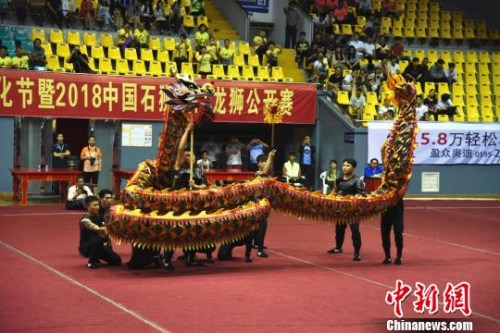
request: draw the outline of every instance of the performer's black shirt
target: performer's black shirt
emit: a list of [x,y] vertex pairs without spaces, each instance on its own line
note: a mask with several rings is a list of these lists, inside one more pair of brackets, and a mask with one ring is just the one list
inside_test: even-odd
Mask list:
[[354,175],[351,178],[346,180],[341,177],[340,177],[336,180],[337,192],[340,195],[347,195],[364,194],[366,193],[364,183],[358,176]]
[[87,219],[89,220],[94,224],[99,227],[103,226],[103,223],[99,215],[93,216],[92,216],[87,213],[83,215],[80,221],[80,249],[85,246],[86,243],[90,240],[95,237],[99,237],[99,235],[94,231],[87,229],[81,222],[82,220]]

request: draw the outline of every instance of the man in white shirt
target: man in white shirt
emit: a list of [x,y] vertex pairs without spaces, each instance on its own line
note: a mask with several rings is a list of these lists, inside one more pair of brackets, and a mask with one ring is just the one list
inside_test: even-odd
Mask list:
[[241,168],[242,163],[241,154],[241,149],[243,148],[243,144],[239,141],[237,137],[233,136],[232,138],[231,136],[230,142],[226,145],[225,152],[227,157],[227,161],[226,163],[228,168]]
[[223,163],[218,163],[218,157],[221,152],[220,144],[218,144],[215,140],[213,135],[211,135],[208,140],[208,141],[204,142],[201,148],[202,151],[207,151],[208,153],[208,157],[209,159],[212,163],[213,168],[218,168]]
[[371,36],[368,36],[366,41],[364,44],[364,57],[371,56],[369,57],[375,58],[375,45]]
[[391,74],[395,75],[400,73],[400,69],[399,64],[395,61],[397,61],[397,58],[395,57],[391,57],[390,62],[388,66],[388,69]]
[[353,77],[351,73],[348,73],[342,80],[342,85],[341,87],[343,91],[352,91]]
[[361,89],[357,89],[355,93],[351,97],[350,102],[350,106],[352,107],[354,115],[355,114],[357,114],[358,119],[362,119],[362,115],[366,104],[366,99],[364,95],[362,93]]
[[349,46],[353,46],[356,50],[356,54],[358,59],[362,58],[365,51],[365,44],[364,42],[360,40],[360,38],[359,34],[354,34],[353,38],[354,39],[349,42]]
[[92,192],[88,186],[84,185],[84,181],[83,177],[78,177],[77,183],[69,188],[67,198],[66,205],[66,209],[75,210],[85,210],[86,206],[85,201],[87,197],[93,195]]
[[296,162],[296,156],[294,152],[290,152],[288,158],[288,162],[284,163],[282,171],[283,175],[283,178],[289,183],[302,183],[303,181],[302,177],[301,176],[301,171],[300,164]]
[[429,111],[427,105],[423,104],[423,100],[421,95],[418,95],[416,98],[417,105],[416,108],[417,119],[419,120],[423,120],[424,114]]
[[380,106],[378,110],[378,115],[379,119],[383,119],[384,118],[384,114],[388,111],[391,110],[394,115],[395,111],[395,107],[392,105],[391,104],[390,100],[386,98],[384,101],[383,105]]

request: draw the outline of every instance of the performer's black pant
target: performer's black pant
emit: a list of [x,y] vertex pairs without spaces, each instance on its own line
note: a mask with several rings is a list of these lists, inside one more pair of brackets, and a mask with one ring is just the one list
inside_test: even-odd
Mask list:
[[130,260],[127,264],[129,269],[140,269],[148,267],[151,264],[155,262],[155,257],[159,257],[161,251],[149,249],[141,249],[133,245],[132,250],[132,255]]
[[403,244],[404,220],[404,202],[401,198],[395,206],[390,208],[382,214],[381,221],[381,231],[382,243],[386,259],[387,258],[391,258],[391,244],[390,237],[391,227],[393,227],[394,232],[394,236],[397,253],[397,258],[402,258]]
[[254,238],[254,233],[250,233],[248,236],[241,240],[222,245],[219,248],[218,255],[217,253],[217,258],[222,261],[223,260],[228,260],[232,259],[232,252],[233,248],[237,246],[241,246],[245,245],[245,258],[250,258],[251,254],[252,247],[252,243]]
[[308,187],[314,184],[314,180],[313,169],[312,165],[309,165],[301,164],[301,171],[302,173],[305,177],[304,185],[307,187]]
[[[350,223],[349,226],[351,230],[352,236],[352,240],[355,254],[359,254],[361,246],[361,237],[359,229],[359,223]],[[337,224],[336,227],[336,233],[335,237],[336,241],[336,248],[341,249],[343,245],[345,236],[345,233],[347,226],[346,224]]]
[[258,229],[254,231],[253,241],[255,245],[257,245],[259,253],[260,251],[261,253],[264,249],[264,244],[268,223],[266,218],[265,220],[261,220],[259,223],[259,227]]
[[121,265],[121,259],[113,250],[109,239],[106,239],[99,236],[95,236],[88,241],[80,247],[80,254],[84,256],[89,258],[89,262],[95,263],[101,260],[106,262],[112,266],[117,266]]

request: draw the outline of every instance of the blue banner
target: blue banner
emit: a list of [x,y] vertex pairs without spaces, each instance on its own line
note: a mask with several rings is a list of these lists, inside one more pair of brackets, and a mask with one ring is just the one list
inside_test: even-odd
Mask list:
[[241,0],[237,0],[238,3],[249,13],[269,13],[269,0],[247,0],[245,1]]

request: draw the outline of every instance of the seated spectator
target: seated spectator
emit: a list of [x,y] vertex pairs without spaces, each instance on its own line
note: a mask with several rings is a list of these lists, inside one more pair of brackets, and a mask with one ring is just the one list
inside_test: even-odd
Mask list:
[[211,54],[208,52],[207,47],[203,46],[200,52],[196,52],[195,55],[196,60],[198,63],[198,74],[202,76],[202,78],[204,78],[212,73],[212,59],[213,61]]
[[[14,10],[15,10],[18,21],[18,25],[25,25],[26,23],[26,18],[29,6],[29,0],[13,0],[12,3]],[[0,7],[0,11],[2,10]]]
[[33,43],[34,47],[32,53],[31,51],[29,63],[30,69],[45,70],[46,70],[46,66],[47,62],[45,54],[45,50],[41,47],[41,40],[38,38],[36,38]]
[[66,205],[66,209],[71,210],[86,210],[86,201],[87,197],[94,195],[91,190],[88,186],[84,184],[84,180],[83,177],[77,177],[77,184],[71,186],[68,190]]
[[338,2],[338,6],[334,9],[333,14],[336,22],[339,24],[345,23],[348,17],[348,6],[346,1],[344,0],[339,0]]
[[382,4],[382,16],[391,16],[395,17],[397,16],[396,3],[394,0],[384,0],[384,2]]
[[234,50],[230,48],[230,41],[229,39],[225,39],[223,48],[220,49],[218,54],[220,61],[223,65],[231,65],[233,64]]
[[399,64],[396,57],[392,56],[390,59],[390,62],[388,66],[389,72],[394,75],[398,74],[400,73],[400,69]]
[[140,6],[140,10],[139,14],[140,18],[140,22],[144,24],[147,30],[151,30],[151,23],[153,22],[154,18],[154,13],[153,6],[151,0],[145,0]]
[[189,9],[189,14],[194,16],[205,15],[204,5],[204,1],[202,0],[191,0],[191,5]]
[[385,36],[381,36],[378,38],[378,42],[375,47],[376,58],[379,59],[388,59],[390,55],[390,47],[387,45]]
[[404,47],[401,42],[401,38],[400,37],[396,37],[395,39],[395,43],[391,46],[390,51],[390,55],[394,57],[396,57],[397,60],[401,59],[402,56],[404,52]]
[[174,61],[176,62],[177,66],[177,72],[180,73],[182,62],[187,62],[188,60],[188,53],[190,49],[190,46],[188,42],[187,37],[185,34],[181,34],[179,41],[176,44],[174,54]]
[[323,52],[318,52],[318,55],[316,60],[314,61],[313,66],[313,74],[310,80],[311,82],[320,83],[324,82],[327,76],[328,66],[328,61],[326,57],[324,56]]
[[343,91],[352,91],[352,89],[354,82],[354,77],[352,72],[348,72],[343,78],[341,87]]
[[209,54],[211,55],[212,59],[212,64],[217,64],[218,62],[218,58],[219,48],[215,39],[212,35],[209,40],[208,46],[206,47]]
[[337,96],[340,89],[342,85],[343,79],[342,75],[343,77],[342,69],[339,65],[337,68],[336,66],[335,72],[329,77],[328,82],[328,89],[332,92],[334,96]]
[[364,46],[363,57],[366,58],[371,57],[372,59],[376,57],[376,47],[374,43],[373,39],[371,36],[367,36],[366,39],[366,43],[365,41]]
[[357,120],[361,120],[363,115],[365,104],[366,106],[366,99],[364,95],[363,94],[361,89],[356,89],[356,93],[352,95],[350,99],[350,105],[354,114],[357,115]]
[[12,67],[12,60],[7,54],[7,48],[4,46],[0,46],[0,68],[4,69],[8,69]]
[[139,28],[134,31],[134,45],[138,50],[141,48],[148,48],[149,46],[149,31],[144,27],[146,26],[142,23],[141,22],[138,26],[138,27]]
[[16,56],[12,58],[11,64],[12,68],[17,69],[29,69],[29,53],[17,46],[16,51]]
[[295,46],[296,56],[296,61],[298,64],[299,68],[303,68],[304,64],[304,60],[306,57],[308,53],[309,47],[309,43],[306,39],[306,33],[304,32],[300,32],[299,36],[299,40],[297,41]]
[[422,121],[434,121],[434,119],[433,114],[432,116],[430,112],[426,112],[426,114],[425,112],[422,118]]
[[330,63],[333,67],[338,66],[338,67],[346,65],[345,64],[345,58],[344,53],[340,45],[337,45],[335,48],[334,52],[331,55],[329,59],[330,59]]
[[110,10],[110,6],[108,0],[99,0],[97,8],[97,11],[96,18],[100,20],[103,20],[104,24],[103,30],[106,31],[110,28],[111,18]]
[[207,26],[204,24],[200,24],[198,28],[198,30],[195,34],[195,49],[196,51],[200,51],[202,46],[207,46],[209,41],[210,36],[207,30]]
[[[370,71],[366,77],[364,90],[367,92],[373,92],[377,94],[378,97],[380,93],[380,88],[382,84],[382,80],[380,80],[380,75],[378,75],[374,72]],[[380,72],[380,67],[379,70]]]
[[290,152],[292,153],[289,153],[287,162],[284,163],[282,170],[284,180],[289,183],[303,183],[303,178],[301,175],[301,170],[300,165],[296,160],[296,156],[294,152]]
[[[273,41],[268,42],[267,52],[266,50],[267,64],[269,68],[273,67],[278,66],[278,56],[282,50],[278,47],[277,47]],[[325,62],[328,64],[328,61]],[[326,79],[326,74],[325,77]]]
[[169,30],[169,22],[166,16],[164,7],[163,2],[164,1],[158,1],[154,13],[154,21],[158,29],[159,29],[160,35],[162,35],[167,31]]
[[366,35],[372,37],[376,36],[378,34],[380,23],[379,19],[376,17],[374,13],[372,13],[367,17],[366,24],[364,30]]
[[453,63],[449,63],[448,65],[448,69],[445,70],[445,76],[449,84],[451,85],[456,82],[457,82],[457,77],[458,73],[455,67],[455,64]]
[[121,48],[122,56],[124,55],[125,48],[133,47],[135,39],[130,30],[130,24],[127,23],[123,28],[118,31],[117,36],[117,46]]
[[429,72],[429,77],[430,81],[435,82],[447,82],[447,79],[444,70],[444,61],[440,58],[431,68]]
[[422,60],[421,64],[419,67],[419,75],[417,78],[418,82],[423,86],[425,85],[425,82],[429,81],[430,75],[428,64],[428,58],[426,57],[425,56]]
[[358,69],[360,68],[359,61],[358,53],[354,47],[355,46],[349,46],[348,49],[345,60],[346,67],[352,70]]
[[62,0],[62,10],[63,20],[65,23],[66,27],[71,28],[77,17],[77,10],[75,0]]
[[334,159],[332,159],[329,164],[329,169],[321,174],[320,177],[321,178],[325,180],[325,184],[329,186],[329,192],[331,192],[335,186],[335,183],[339,175],[339,173],[337,169],[337,161]]
[[82,21],[83,19],[84,25],[84,30],[90,30],[94,29],[93,24],[94,8],[91,0],[83,0],[81,3],[80,7],[79,16]]
[[449,119],[453,120],[454,115],[458,114],[457,113],[457,109],[454,105],[451,99],[449,94],[442,94],[441,99],[437,104],[436,107],[436,114],[435,118],[437,121],[437,115],[443,114],[444,115],[448,115]]
[[360,0],[359,3],[358,10],[358,14],[366,17],[370,15],[372,11],[372,1],[370,0]]
[[212,163],[212,162],[209,157],[209,155],[207,151],[202,151],[202,158],[197,161],[196,164],[198,168],[202,171],[202,173],[209,170],[213,168]]
[[49,15],[59,28],[62,29],[63,16],[62,9],[62,4],[61,0],[46,0],[46,4],[48,11],[47,11]]
[[253,38],[253,49],[259,60],[259,64],[263,65],[263,57],[266,53],[268,45],[268,40],[266,36],[266,32],[262,30],[260,30],[258,35]]
[[365,44],[360,38],[359,34],[357,32],[355,35],[354,33],[353,39],[348,43],[349,47],[354,47],[356,51],[356,57],[359,59],[363,58],[363,56],[365,52]]
[[180,6],[180,1],[174,1],[172,5],[171,4],[170,24],[173,30],[173,33],[177,35],[181,30],[182,24],[182,18],[180,9],[181,5]]
[[369,178],[382,178],[384,170],[382,165],[380,165],[378,159],[374,158],[373,157],[370,161],[369,165],[366,166],[364,172],[364,176],[365,180]]
[[382,120],[390,121],[394,120],[395,115],[393,111],[392,110],[388,110],[388,111],[384,113]]
[[367,73],[358,69],[353,71],[353,91],[360,90],[361,90],[363,94],[367,94],[366,85],[366,79]]
[[408,81],[411,82],[415,82],[419,79],[421,74],[419,62],[419,58],[415,57],[412,61],[406,68],[403,74],[404,78]]
[[378,111],[378,117],[381,121],[382,120],[384,119],[384,115],[389,111],[391,111],[394,116],[395,112],[395,107],[393,106],[388,98],[385,98],[383,104],[384,105],[379,106]]
[[43,22],[45,17],[46,9],[46,5],[45,0],[29,0],[30,11],[32,15],[34,21],[37,26],[43,26]]
[[438,98],[435,89],[430,89],[429,92],[428,96],[424,99],[424,104],[427,106],[428,110],[431,114],[435,113],[437,104],[438,102]]
[[73,65],[73,72],[76,73],[95,74],[95,72],[90,68],[89,64],[89,60],[87,56],[87,55],[81,53],[78,46],[72,50],[71,54],[67,57],[65,61],[68,63],[72,63]]
[[423,100],[422,95],[418,95],[417,97],[416,95],[416,109],[417,119],[419,120],[423,120],[424,114],[427,113],[428,113],[429,109],[423,102]]

